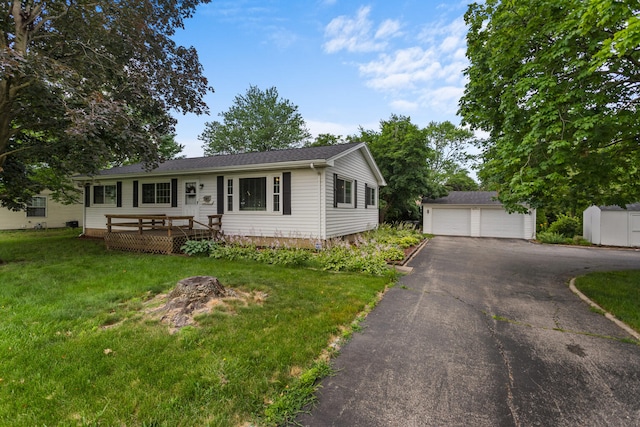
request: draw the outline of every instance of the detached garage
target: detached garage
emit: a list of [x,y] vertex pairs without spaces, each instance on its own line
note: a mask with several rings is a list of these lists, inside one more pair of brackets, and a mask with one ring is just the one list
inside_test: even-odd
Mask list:
[[583,213],[583,237],[591,243],[599,245],[634,247],[640,247],[640,203],[626,205],[626,209],[616,206],[592,206],[586,209]]
[[481,191],[471,192],[452,191],[445,197],[437,199],[424,199],[422,203],[423,207],[423,231],[429,234],[459,236],[534,239],[535,235],[536,214],[534,209],[529,209],[528,214],[508,213],[496,198],[498,193]]

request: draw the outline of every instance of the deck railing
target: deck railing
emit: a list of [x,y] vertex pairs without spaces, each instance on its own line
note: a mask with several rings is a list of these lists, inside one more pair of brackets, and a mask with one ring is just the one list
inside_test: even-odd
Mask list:
[[113,214],[106,214],[107,222],[107,232],[110,233],[114,232],[114,227],[121,228],[132,228],[137,230],[137,234],[142,235],[145,231],[166,230],[168,237],[172,237],[173,233],[179,233],[184,230],[194,230],[194,224],[198,224],[210,232],[212,237],[217,237],[220,233],[222,229],[222,215],[208,215],[208,225],[194,219],[192,216],[155,214],[139,215]]

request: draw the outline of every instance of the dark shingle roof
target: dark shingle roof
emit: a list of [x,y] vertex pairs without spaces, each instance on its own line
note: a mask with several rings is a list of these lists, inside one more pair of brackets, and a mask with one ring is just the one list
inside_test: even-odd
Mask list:
[[436,199],[432,199],[424,198],[422,203],[429,204],[469,205],[501,205],[501,202],[497,200],[497,192],[493,191],[451,191],[447,196]]
[[632,203],[634,204],[630,204],[626,205],[626,209],[623,209],[622,207],[614,205],[608,206],[600,206],[599,208],[603,211],[625,211],[623,210],[630,211],[640,211],[640,203]]
[[[251,165],[272,164],[301,161],[328,160],[362,143],[350,143],[330,146],[311,147],[279,150],[238,154],[169,160],[162,163],[157,168],[152,170],[152,173],[176,172],[194,170],[211,169],[247,166]],[[101,171],[97,174],[101,176],[110,175],[137,174],[146,172],[142,164],[134,164]]]

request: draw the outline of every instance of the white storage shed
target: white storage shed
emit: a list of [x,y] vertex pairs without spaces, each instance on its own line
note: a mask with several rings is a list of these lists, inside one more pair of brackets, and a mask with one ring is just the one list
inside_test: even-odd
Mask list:
[[497,193],[489,191],[452,191],[445,197],[437,199],[423,199],[423,231],[430,234],[441,235],[530,239],[535,239],[536,214],[535,209],[529,209],[526,214],[507,212],[497,198]]
[[583,237],[593,244],[611,246],[634,247],[640,247],[640,203],[635,203],[626,206],[626,209],[616,206],[592,206],[586,209],[583,213]]

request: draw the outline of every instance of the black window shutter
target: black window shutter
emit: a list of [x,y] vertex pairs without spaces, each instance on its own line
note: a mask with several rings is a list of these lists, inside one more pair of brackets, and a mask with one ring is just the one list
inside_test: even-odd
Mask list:
[[138,207],[139,199],[138,186],[138,182],[139,181],[135,180],[133,182],[133,195],[132,206],[134,207]]
[[357,180],[354,180],[354,208],[357,208],[358,206],[358,201],[357,197],[358,193],[357,188]]
[[178,207],[178,181],[175,177],[174,179],[171,179],[171,207]]
[[218,176],[217,179],[217,214],[224,214],[224,176]]
[[333,207],[336,208],[338,207],[337,196],[337,185],[338,175],[334,173],[333,176]]
[[365,209],[367,209],[369,204],[370,204],[370,200],[369,189],[368,184],[365,183]]
[[282,180],[283,187],[283,198],[282,205],[283,215],[291,215],[291,172],[283,172],[283,182]]
[[90,207],[91,197],[91,186],[88,184],[85,185],[84,202],[84,206],[86,207]]
[[119,180],[116,184],[116,206],[118,207],[122,207],[122,182],[120,181]]

